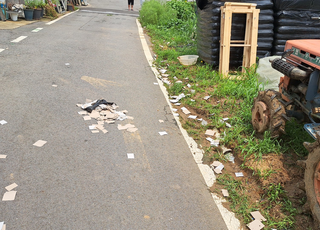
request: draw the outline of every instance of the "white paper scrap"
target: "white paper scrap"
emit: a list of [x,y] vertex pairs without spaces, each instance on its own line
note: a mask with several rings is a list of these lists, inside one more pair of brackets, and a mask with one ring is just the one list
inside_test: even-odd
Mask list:
[[48,142],[43,140],[39,140],[33,144],[34,146],[41,147],[47,143]]
[[66,66],[69,66],[71,64],[69,63],[65,63]]
[[162,74],[164,74],[168,71],[164,69],[160,69],[159,72]]
[[177,113],[173,113],[174,118],[175,117],[179,117],[179,114]]
[[86,111],[79,111],[78,114],[83,115],[88,114],[88,112]]
[[99,130],[91,130],[92,133],[99,133]]
[[247,225],[250,230],[260,230],[265,227],[263,223],[262,224],[259,220],[255,220],[251,222]]
[[10,192],[6,192],[3,196],[2,201],[13,201],[15,198],[17,191],[8,191]]
[[183,113],[187,115],[191,113],[187,108],[183,107],[181,109]]
[[222,163],[218,161],[215,161],[210,165],[216,167],[220,165]]
[[163,120],[159,120],[160,123],[164,123],[164,121]]
[[160,85],[156,82],[154,82],[154,85]]
[[129,159],[134,159],[134,153],[127,153],[128,160]]
[[206,96],[202,99],[207,100],[211,97],[210,96]]
[[216,135],[215,134],[215,131],[213,130],[208,129],[207,131],[206,129],[205,135],[212,136]]
[[120,124],[118,124],[118,128],[117,126],[118,130],[126,130],[127,128],[127,126],[125,124],[124,126]]
[[8,123],[4,120],[1,120],[0,123],[2,125],[6,124]]
[[176,103],[173,105],[179,106],[182,104],[180,103]]
[[10,191],[18,186],[16,183],[14,183],[10,185],[5,187],[6,190],[9,191]]
[[91,120],[91,117],[89,116],[83,116],[83,118],[85,121],[90,120]]
[[227,127],[231,128],[232,127],[231,124],[230,124],[226,122],[227,123],[225,123]]
[[223,118],[223,121],[225,121],[229,120],[229,118]]
[[255,220],[266,221],[267,221],[262,215],[259,211],[255,211],[250,213]]
[[244,176],[242,172],[237,172],[239,173],[235,173],[236,177],[243,177]]
[[128,128],[127,131],[132,133],[137,131],[139,129],[135,127],[130,127],[132,128]]
[[3,224],[2,230],[6,230],[6,224]]
[[176,83],[180,84],[183,83],[181,80],[179,80],[174,83]]
[[194,99],[190,99],[190,101],[195,102],[195,100]]
[[198,117],[195,115],[189,115],[188,119],[189,118],[192,119],[196,119]]
[[7,155],[0,154],[0,159],[4,159],[8,156]]
[[96,130],[96,125],[93,125],[89,126],[89,129],[92,130]]
[[109,132],[105,129],[104,129],[102,130],[101,130],[104,134]]
[[167,132],[166,131],[162,131],[158,133],[162,136],[165,135],[167,135]]
[[0,230],[3,230],[4,226],[4,222],[0,222]]
[[224,189],[221,189],[221,191],[224,197],[229,197],[229,195],[228,190]]
[[190,88],[192,86],[189,84],[187,84],[187,87]]
[[57,87],[57,85],[55,84],[53,84],[52,87]]
[[174,108],[172,110],[173,112],[177,112],[179,110]]
[[215,168],[218,169],[222,170],[224,167],[225,166],[221,163],[220,165]]

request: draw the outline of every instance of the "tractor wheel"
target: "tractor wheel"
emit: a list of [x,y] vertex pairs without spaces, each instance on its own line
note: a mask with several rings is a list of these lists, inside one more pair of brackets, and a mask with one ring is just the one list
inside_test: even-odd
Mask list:
[[309,153],[308,158],[306,162],[306,168],[304,176],[305,188],[307,197],[307,201],[311,210],[314,219],[318,224],[319,226],[320,220],[320,147],[319,143],[320,139],[319,134],[317,134],[317,141],[311,144],[309,143],[304,143],[304,146],[308,149]]
[[269,130],[271,134],[271,137],[275,138],[280,136],[281,134],[285,133],[285,114],[286,114],[284,106],[278,101],[278,97],[279,93],[275,91],[271,90],[267,90],[265,91],[260,91],[258,95],[254,100],[254,104],[252,110],[252,124],[257,133],[262,134],[266,131]]

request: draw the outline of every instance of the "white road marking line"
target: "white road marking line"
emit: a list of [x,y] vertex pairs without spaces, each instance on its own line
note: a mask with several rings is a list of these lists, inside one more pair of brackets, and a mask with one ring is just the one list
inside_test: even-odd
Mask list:
[[[188,133],[183,128],[180,122],[178,117],[175,117],[177,123],[191,151],[195,161],[197,164],[201,172],[208,187],[211,187],[216,179],[212,169],[208,165],[202,164],[203,150],[199,149],[197,144],[193,138],[189,137]],[[143,30],[140,23],[138,19],[136,19],[136,23],[138,27],[139,34],[145,56],[154,74],[166,100],[166,101],[172,111],[172,106],[169,100],[168,94],[166,89],[160,79],[161,75],[153,65],[153,58],[150,51],[149,47],[144,36]],[[213,200],[214,200],[223,218],[228,229],[231,230],[240,229],[240,222],[235,216],[235,214],[226,209],[222,204],[222,199],[218,197],[212,193]]]
[[29,36],[21,36],[11,41],[12,42],[17,43],[28,37]]
[[0,49],[0,53],[5,50],[6,49]]
[[38,32],[44,28],[37,28],[31,31],[32,32]]
[[65,17],[70,15],[78,11],[79,11],[79,9],[77,10],[72,12],[58,18],[54,20],[47,23],[46,24],[46,25],[50,25],[60,20]]

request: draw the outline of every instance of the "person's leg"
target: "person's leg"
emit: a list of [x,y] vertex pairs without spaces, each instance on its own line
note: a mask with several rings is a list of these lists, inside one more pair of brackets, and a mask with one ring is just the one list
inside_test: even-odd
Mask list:
[[133,10],[134,0],[132,0],[131,9],[132,12]]

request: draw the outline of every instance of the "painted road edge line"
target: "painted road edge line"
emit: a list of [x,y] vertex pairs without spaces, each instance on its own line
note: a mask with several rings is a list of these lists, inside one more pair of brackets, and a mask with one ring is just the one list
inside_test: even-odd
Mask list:
[[[208,165],[202,164],[203,150],[199,149],[197,143],[188,135],[186,130],[182,126],[179,120],[179,117],[174,117],[178,125],[180,130],[184,137],[189,147],[191,152],[194,157],[194,159],[198,166],[208,187],[211,187],[215,181],[215,176],[212,169]],[[153,64],[153,58],[150,50],[144,35],[143,30],[140,23],[138,19],[136,19],[136,22],[143,50],[147,60],[156,78],[162,92],[170,108],[172,113],[173,113],[172,109],[172,105],[169,100],[168,93],[162,81],[158,78],[162,77]],[[214,194],[212,194],[213,199],[217,206],[220,212],[223,219],[229,230],[239,230],[241,229],[240,225],[240,221],[235,217],[235,214],[226,209],[222,204],[225,200],[220,198]]]
[[28,37],[29,36],[21,36],[17,38],[11,41],[11,42],[16,43],[17,43]]
[[78,10],[71,12],[60,17],[54,20],[47,23],[46,24],[46,25],[50,25],[62,19],[63,18],[68,16],[80,10],[78,8]]

